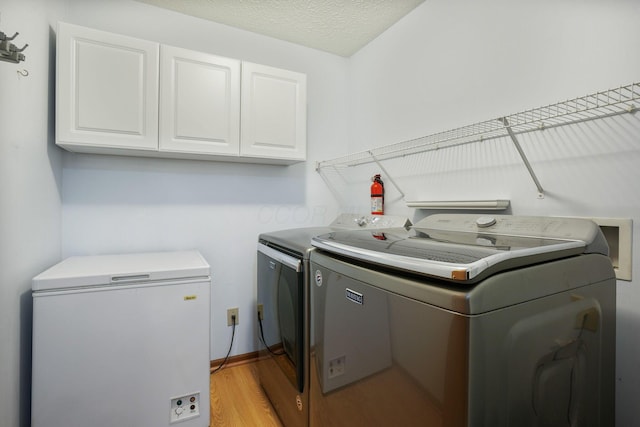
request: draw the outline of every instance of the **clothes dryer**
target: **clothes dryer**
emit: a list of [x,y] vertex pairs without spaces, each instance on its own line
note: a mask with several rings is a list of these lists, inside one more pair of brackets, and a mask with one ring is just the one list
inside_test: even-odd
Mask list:
[[310,335],[309,322],[309,255],[314,249],[310,241],[315,236],[337,230],[356,229],[366,229],[378,234],[386,230],[399,229],[404,230],[411,224],[407,218],[393,216],[341,214],[329,226],[292,229],[260,234],[257,253],[257,323],[258,338],[257,346],[259,350],[258,371],[260,383],[282,422],[287,427],[307,426],[309,422],[309,346],[313,339]]
[[373,236],[369,231],[336,231],[311,239],[318,250],[311,252],[310,265],[313,277],[311,301],[311,327],[315,337],[311,353],[310,425],[315,426],[495,426],[614,426],[616,281],[603,234],[595,223],[580,219],[538,217],[457,215],[443,214],[427,217],[409,230],[396,230]]

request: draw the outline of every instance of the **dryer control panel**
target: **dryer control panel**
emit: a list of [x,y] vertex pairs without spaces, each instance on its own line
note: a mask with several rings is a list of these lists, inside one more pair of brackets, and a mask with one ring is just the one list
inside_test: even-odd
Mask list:
[[368,215],[344,213],[338,216],[330,225],[330,227],[352,229],[374,229],[397,228],[408,228],[412,224],[406,217],[390,215]]

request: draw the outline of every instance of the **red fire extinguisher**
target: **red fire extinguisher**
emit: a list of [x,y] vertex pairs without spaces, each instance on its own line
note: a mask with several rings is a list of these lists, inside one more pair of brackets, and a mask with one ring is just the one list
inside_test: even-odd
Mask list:
[[377,174],[372,177],[373,182],[371,186],[371,214],[376,215],[384,215],[384,185],[380,174]]

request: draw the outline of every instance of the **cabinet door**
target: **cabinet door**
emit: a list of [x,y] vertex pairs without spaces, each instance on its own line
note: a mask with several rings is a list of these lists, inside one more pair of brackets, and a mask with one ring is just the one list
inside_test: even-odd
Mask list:
[[232,155],[239,156],[240,109],[240,61],[174,47],[162,45],[161,51],[160,128],[160,151]]
[[158,69],[159,45],[155,43],[68,24],[59,23],[57,38],[57,97],[56,116],[57,143],[72,150],[76,147],[81,147],[76,151],[84,151],[81,146],[90,147],[121,148],[148,150],[157,150],[158,124]]
[[306,75],[299,73],[251,63],[243,62],[242,67],[241,137],[241,156],[297,160],[302,161],[306,159]]

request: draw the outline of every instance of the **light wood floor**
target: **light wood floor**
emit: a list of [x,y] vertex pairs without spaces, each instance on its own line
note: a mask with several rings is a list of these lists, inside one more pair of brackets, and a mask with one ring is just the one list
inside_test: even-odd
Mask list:
[[283,427],[273,408],[259,385],[255,362],[249,362],[233,366],[225,367],[211,375],[210,387],[211,397],[211,427],[242,427],[246,426],[259,427]]

